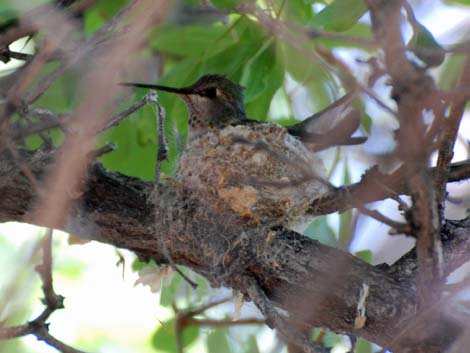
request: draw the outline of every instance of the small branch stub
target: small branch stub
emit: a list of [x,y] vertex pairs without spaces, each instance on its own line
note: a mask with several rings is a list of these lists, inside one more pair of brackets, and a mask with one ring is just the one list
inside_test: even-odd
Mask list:
[[369,286],[366,284],[364,282],[362,288],[360,292],[359,299],[357,307],[357,315],[355,318],[354,323],[354,327],[357,331],[358,330],[364,327],[366,323],[367,318],[366,315],[366,300],[369,294]]

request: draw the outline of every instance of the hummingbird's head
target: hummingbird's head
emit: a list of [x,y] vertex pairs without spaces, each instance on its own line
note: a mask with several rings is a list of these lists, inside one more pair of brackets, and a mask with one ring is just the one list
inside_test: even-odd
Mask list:
[[222,128],[228,125],[240,122],[246,119],[245,111],[243,103],[243,87],[232,81],[223,75],[213,74],[208,74],[203,76],[193,84],[185,89],[186,92],[180,95],[186,104],[189,112],[190,138],[196,136],[210,128]]
[[239,103],[243,104],[243,87],[232,81],[224,75],[216,74],[206,74],[190,86],[186,88],[187,91],[205,97],[213,99],[217,98],[218,100],[230,102],[234,104]]
[[243,87],[225,77],[227,76],[216,74],[208,74],[203,76],[193,84],[189,86],[181,88],[175,88],[166,86],[132,83],[125,83],[125,85],[139,87],[149,88],[177,94],[185,103],[188,109],[189,115],[189,138],[190,140],[211,128],[222,128],[228,125],[246,120],[246,117],[243,102]]

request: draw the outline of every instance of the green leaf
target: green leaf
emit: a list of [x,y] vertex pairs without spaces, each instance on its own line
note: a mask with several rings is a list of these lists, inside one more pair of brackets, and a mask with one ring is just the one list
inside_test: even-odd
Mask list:
[[312,6],[313,1],[305,0],[279,0],[276,2],[278,8],[282,7],[281,18],[286,20],[290,22],[301,24],[306,24],[313,18],[314,14]]
[[283,126],[288,127],[296,124],[299,123],[299,120],[294,117],[291,116],[283,118],[277,119],[276,118],[276,123],[277,123]]
[[203,298],[207,296],[209,292],[210,287],[209,283],[206,278],[197,274],[196,275],[196,279],[195,281],[197,285],[196,293],[199,298]]
[[12,353],[21,352],[28,352],[30,349],[26,343],[25,344],[24,340],[20,340],[16,339],[17,340],[4,340],[0,341],[0,352],[8,352]]
[[304,233],[304,235],[310,238],[315,239],[326,245],[334,247],[338,246],[337,245],[337,241],[334,232],[330,226],[327,221],[327,216],[321,216],[314,220],[307,228]]
[[356,251],[354,255],[362,260],[367,263],[370,264],[372,263],[373,255],[371,251],[369,250],[363,250],[359,251]]
[[[340,214],[339,240],[339,243],[343,245],[347,245],[349,241],[352,234],[353,218],[353,214],[351,209]],[[344,168],[343,185],[350,185],[351,181],[348,162],[346,159],[344,163]]]
[[245,97],[245,105],[248,116],[260,121],[267,121],[267,116],[272,99],[274,95],[283,82],[284,78],[284,65],[282,58],[279,54],[275,43],[271,43],[266,47],[261,47],[261,53],[252,61],[247,64],[242,77],[241,83],[246,86]]
[[[173,353],[178,353],[176,342],[175,322],[173,319],[161,323],[161,325],[155,332],[152,336],[151,341],[152,346],[157,349],[164,352]],[[195,326],[190,326],[185,328],[182,333],[182,344],[183,348],[187,347],[197,339],[199,335],[199,327]]]
[[344,167],[343,184],[343,185],[347,185],[351,184],[351,177],[350,175],[348,162],[349,161],[345,160]]
[[372,344],[362,338],[359,338],[356,344],[356,346],[355,353],[371,353],[373,352],[372,348]]
[[239,0],[211,0],[211,3],[216,7],[225,10],[231,10],[235,9],[238,5],[239,4]]
[[370,134],[371,132],[372,122],[372,118],[364,111],[362,111],[361,118],[361,126],[363,127],[367,134]]
[[171,307],[172,303],[174,303],[176,296],[176,294],[182,283],[182,277],[177,272],[173,277],[170,284],[162,287],[162,289],[160,299],[160,305],[164,306],[165,307]]
[[[321,36],[313,39],[314,43],[331,50],[335,49],[339,47],[346,48],[350,48],[357,49],[359,46],[361,50],[370,52],[372,50],[370,46],[361,45],[360,43],[355,43],[342,40],[326,38]],[[343,30],[343,34],[348,36],[371,40],[373,40],[373,34],[370,26],[371,25],[359,22],[356,22],[353,26],[344,31]]]
[[[313,110],[315,108],[328,105],[331,101],[327,90],[328,82],[332,82],[332,76],[308,57],[305,52],[303,52],[287,44],[281,44],[285,65],[285,69],[292,77],[295,80],[306,87],[311,95],[308,103],[312,103],[312,106],[307,106]],[[314,46],[310,42],[311,50],[314,50]]]
[[207,59],[202,65],[202,71],[208,73],[220,73],[229,75],[231,79],[238,80],[241,76],[242,70],[246,62],[257,52],[260,47],[260,42],[248,41],[247,42],[243,41],[243,43],[237,43],[227,48],[222,52]]
[[145,267],[150,266],[156,266],[156,265],[153,259],[149,262],[140,261],[140,260],[137,256],[133,261],[131,265],[131,267],[134,272],[137,272],[141,270]]
[[87,35],[89,35],[97,31],[105,22],[105,20],[97,10],[89,10],[84,13],[84,30]]
[[364,15],[367,10],[367,7],[364,0],[335,0],[319,12],[312,20],[309,24],[315,27],[322,28],[333,31],[344,31],[350,28]]
[[116,0],[112,1],[102,0],[96,3],[96,5],[84,12],[84,27],[85,33],[89,34],[93,33],[102,27],[102,25],[119,11],[123,8],[127,1],[128,0]]
[[99,12],[103,18],[108,19],[115,15],[118,11],[122,9],[128,1],[126,0],[115,0],[111,1],[105,0],[102,0],[98,1],[93,9]]
[[[56,113],[63,113],[70,112],[79,103],[78,96],[79,98],[77,83],[80,78],[77,74],[69,71],[65,73],[52,83],[51,85],[35,103],[35,105],[48,109]],[[59,63],[47,63],[41,73],[35,80],[31,87],[32,87],[44,77],[51,73],[58,67]]]
[[242,16],[235,22],[233,26],[231,31],[227,33],[227,35],[234,37],[236,41],[241,44],[244,42],[261,42],[265,39],[268,34],[264,27],[260,25],[258,21],[254,21],[246,16]]
[[270,44],[267,46],[262,46],[258,52],[246,64],[246,68],[243,73],[240,83],[246,87],[244,94],[245,103],[249,103],[255,99],[265,90],[269,72],[275,64],[276,59],[275,52],[275,48]]
[[416,56],[430,67],[439,66],[444,61],[445,57],[445,51],[437,42],[432,34],[428,29],[418,22],[414,20],[412,23],[414,33],[408,44],[408,49],[412,51]]
[[460,79],[465,62],[465,55],[453,55],[448,57],[444,64],[440,69],[440,72],[438,80],[438,85],[440,89],[444,90],[448,90],[456,87],[457,83]]
[[341,341],[341,336],[337,334],[330,331],[326,331],[324,336],[322,342],[324,346],[330,348],[334,347],[340,343]]
[[0,4],[0,28],[4,25],[13,20],[17,19],[17,13],[15,9],[11,6],[7,4]]
[[207,337],[207,349],[208,353],[219,353],[221,352],[228,353],[232,352],[230,345],[227,338],[228,329],[217,329],[210,332]]
[[[148,129],[156,135],[155,118],[155,113],[149,113],[148,110],[152,111],[152,107],[147,106],[135,113],[135,115],[124,120],[117,126],[109,130],[104,134],[100,138],[101,143],[111,142],[117,146],[117,149],[101,157],[100,160],[106,168],[131,176],[138,177],[145,180],[152,180],[155,172],[156,148],[155,140],[145,139],[140,132],[142,124],[153,127]],[[142,119],[148,120],[145,122],[141,122]]]
[[243,353],[260,353],[260,351],[257,344],[257,341],[254,335],[250,335],[250,336],[245,344],[245,349]]
[[223,26],[219,24],[215,24],[210,26],[206,25],[190,25],[186,26],[168,25],[160,27],[152,35],[150,44],[155,49],[163,53],[185,57],[200,56],[204,53],[211,50],[220,51],[233,42],[230,36],[227,35],[227,29]]
[[341,213],[340,217],[340,221],[339,240],[340,244],[347,245],[349,241],[352,234],[351,233],[351,229],[352,225],[353,215],[351,210],[349,210],[342,213]]
[[[151,36],[151,46],[161,52],[168,54],[186,58],[191,57],[196,57],[201,61],[206,61],[206,59],[222,52],[232,46],[243,51],[246,44],[255,43],[261,43],[266,35],[266,31],[256,22],[251,20],[246,17],[235,17],[235,21],[230,25],[225,25],[218,23],[210,25],[189,25],[185,26],[177,25],[166,25],[158,28]],[[236,52],[230,56],[235,59],[237,55]],[[221,72],[227,72],[231,70],[224,70]]]
[[447,0],[444,2],[454,4],[458,4],[463,5],[470,6],[470,0]]
[[282,59],[275,43],[271,41],[269,41],[262,45],[257,54],[247,64],[240,83],[247,86],[245,93],[245,102],[249,102],[255,100],[260,93],[264,90],[268,89],[276,91],[282,83],[283,79],[279,80],[279,71],[284,71],[283,66]]

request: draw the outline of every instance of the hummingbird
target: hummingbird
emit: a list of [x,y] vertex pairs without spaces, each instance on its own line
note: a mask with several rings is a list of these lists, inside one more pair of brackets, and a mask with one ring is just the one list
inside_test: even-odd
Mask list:
[[[243,100],[243,87],[229,79],[225,75],[215,74],[206,74],[189,86],[180,88],[144,83],[125,82],[120,85],[135,87],[147,88],[176,94],[183,100],[187,107],[189,114],[189,133],[188,140],[190,141],[211,129],[221,129],[229,125],[236,125],[262,123],[248,118],[245,111]],[[338,145],[354,145],[364,143],[368,138],[350,136],[359,128],[360,118],[360,112],[351,105],[356,95],[352,92],[345,95],[323,110],[307,118],[301,122],[287,127],[288,133],[300,139],[310,150],[314,152]]]

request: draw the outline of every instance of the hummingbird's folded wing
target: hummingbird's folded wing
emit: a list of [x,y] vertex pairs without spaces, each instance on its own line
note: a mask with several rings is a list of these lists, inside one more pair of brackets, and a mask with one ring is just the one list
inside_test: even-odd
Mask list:
[[355,98],[355,93],[351,92],[342,97],[326,108],[301,122],[287,128],[290,134],[299,137],[311,150],[316,151],[339,145],[352,145],[364,143],[367,139],[366,137],[350,137],[358,128],[360,124],[360,112],[352,104]]

